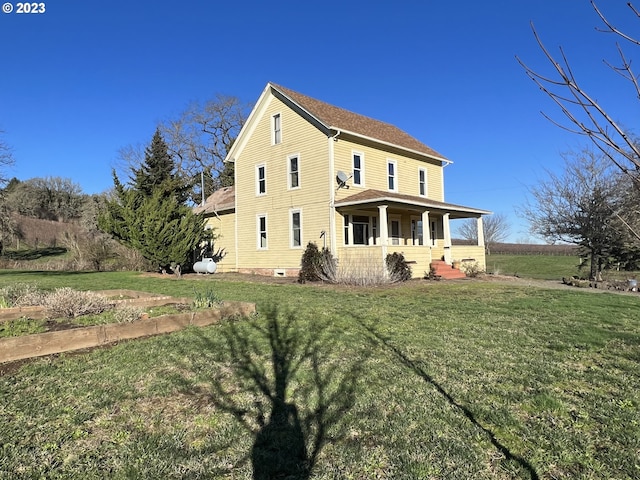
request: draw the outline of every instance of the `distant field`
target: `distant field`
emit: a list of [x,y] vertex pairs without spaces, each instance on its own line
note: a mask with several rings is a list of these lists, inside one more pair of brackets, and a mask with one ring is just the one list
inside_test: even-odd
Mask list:
[[561,279],[563,277],[569,277],[573,275],[583,275],[587,273],[583,268],[581,272],[578,268],[580,262],[580,258],[576,256],[556,255],[517,255],[494,254],[486,256],[487,273],[506,275],[513,275],[527,278],[551,280]]

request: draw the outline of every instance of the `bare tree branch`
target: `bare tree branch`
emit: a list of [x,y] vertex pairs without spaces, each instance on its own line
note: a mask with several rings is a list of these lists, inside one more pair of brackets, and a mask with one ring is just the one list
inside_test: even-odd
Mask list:
[[[8,143],[7,143],[0,138],[0,185],[6,184],[9,180],[5,172],[5,168],[12,166],[15,162],[12,152],[12,150]],[[0,130],[0,137],[6,133],[2,130]]]
[[[546,95],[558,106],[568,123],[559,122],[543,112],[543,116],[564,130],[588,137],[597,148],[616,166],[633,180],[635,185],[640,188],[640,148],[633,138],[594,97],[583,89],[572,69],[564,50],[560,47],[560,62],[545,47],[532,22],[531,27],[537,44],[554,70],[554,76],[543,75],[533,70],[518,57],[515,57],[527,74]],[[603,63],[631,84],[635,98],[640,99],[640,87],[637,76],[633,72],[631,63],[620,45],[616,45],[622,64],[617,67],[606,61]],[[592,1],[591,3],[598,16],[607,28],[599,31],[611,33],[635,45],[640,45],[640,40],[624,33],[610,22]],[[628,6],[636,17],[640,18],[639,13],[629,2]]]

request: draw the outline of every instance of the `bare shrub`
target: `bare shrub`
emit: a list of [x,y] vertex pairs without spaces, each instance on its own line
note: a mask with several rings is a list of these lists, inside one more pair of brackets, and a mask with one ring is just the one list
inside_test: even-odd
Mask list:
[[396,252],[387,255],[385,261],[389,276],[390,281],[394,282],[398,282],[410,280],[412,277],[412,269],[408,264],[403,254],[398,252]]
[[366,256],[342,257],[338,263],[337,261],[331,262],[325,259],[323,262],[323,271],[324,279],[333,283],[348,285],[363,286],[371,286],[387,284],[391,282],[384,261],[377,255]]
[[112,313],[115,322],[120,323],[130,323],[139,319],[144,311],[142,308],[127,304],[121,304],[116,306]]
[[9,307],[34,306],[41,305],[46,292],[40,291],[35,284],[25,283],[17,283],[12,285],[7,286],[0,289],[0,297],[4,299],[6,303]]
[[484,273],[480,266],[480,264],[476,261],[471,262],[469,261],[465,261],[461,263],[460,269],[467,277],[471,277],[473,278],[477,277],[482,273]]
[[93,314],[98,314],[114,307],[114,303],[110,301],[107,297],[92,292],[84,291],[77,291],[68,287],[64,287],[55,290],[44,297],[44,306],[50,318],[73,318],[84,315]]

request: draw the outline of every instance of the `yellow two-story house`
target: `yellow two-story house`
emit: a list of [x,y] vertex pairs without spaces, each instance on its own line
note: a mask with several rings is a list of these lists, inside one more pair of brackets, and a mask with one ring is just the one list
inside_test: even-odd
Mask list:
[[[401,252],[410,263],[415,277],[424,276],[433,260],[474,260],[483,270],[486,266],[481,217],[489,211],[444,202],[444,167],[451,162],[434,150],[392,125],[345,110],[269,82],[262,93],[225,160],[235,164],[235,186],[216,191],[196,211],[204,213],[217,236],[215,248],[224,248],[225,255],[217,265],[219,272],[235,272],[287,276],[297,275],[304,250],[309,241],[328,248],[342,264],[361,259],[383,262],[388,253]],[[452,246],[449,220],[458,218],[476,218],[478,222],[478,245]]]

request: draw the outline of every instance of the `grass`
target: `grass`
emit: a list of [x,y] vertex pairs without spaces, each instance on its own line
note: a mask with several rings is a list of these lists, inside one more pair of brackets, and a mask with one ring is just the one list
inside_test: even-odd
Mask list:
[[31,280],[42,286],[102,289],[125,288],[179,296],[193,296],[194,287],[214,292],[219,299],[256,301],[259,313],[256,318],[120,344],[111,348],[32,361],[0,378],[0,449],[0,478],[210,478],[419,479],[640,478],[640,421],[640,319],[637,296],[535,288],[487,282],[415,282],[393,287],[339,289],[325,286],[231,281],[217,275],[194,281],[142,277],[132,273],[0,273],[0,285]]
[[580,258],[572,256],[538,255],[511,255],[493,254],[486,256],[487,272],[505,275],[512,275],[536,279],[551,280],[558,280],[564,277],[568,278],[574,275],[578,276],[588,274],[588,270],[577,268],[580,263]]

